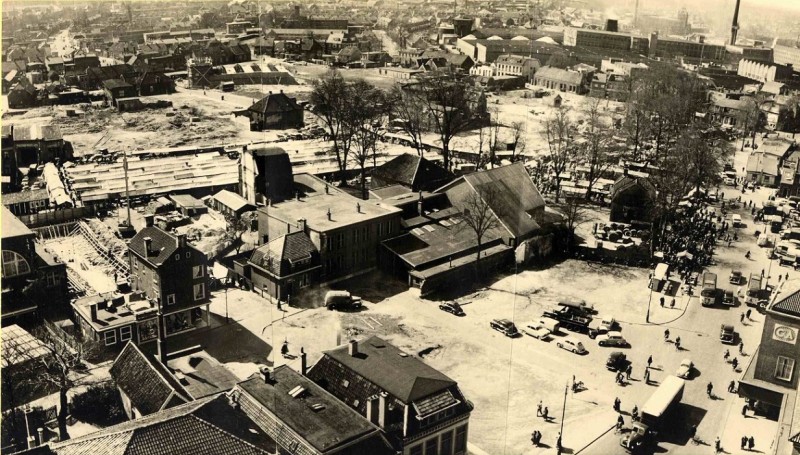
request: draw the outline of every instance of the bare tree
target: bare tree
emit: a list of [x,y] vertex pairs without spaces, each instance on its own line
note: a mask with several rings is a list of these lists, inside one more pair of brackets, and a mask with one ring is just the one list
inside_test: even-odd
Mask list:
[[397,120],[400,127],[409,137],[413,146],[417,151],[418,155],[422,158],[424,151],[422,136],[425,131],[426,120],[428,115],[425,102],[420,91],[409,88],[408,90],[398,85],[392,89],[389,97],[392,101],[392,114]]
[[252,222],[256,214],[255,212],[248,212],[238,216],[226,216],[226,228],[223,239],[231,243],[229,245],[234,245],[236,253],[238,254],[244,244],[243,237],[247,232],[249,232],[252,225]]
[[441,142],[442,150],[443,167],[447,170],[451,170],[451,160],[450,147],[452,139],[457,135],[470,129],[475,120],[475,107],[473,97],[473,90],[466,81],[459,79],[454,72],[446,71],[437,71],[420,78],[415,90],[420,90],[421,96],[425,103],[430,121]]
[[547,157],[555,180],[554,184],[555,188],[555,202],[558,203],[561,189],[561,183],[560,179],[573,159],[575,154],[575,144],[573,138],[574,126],[568,115],[569,109],[562,106],[557,109],[553,116],[545,120],[545,128],[544,132],[548,145],[548,153]]
[[586,140],[583,151],[583,159],[588,169],[587,175],[588,185],[586,196],[588,200],[591,196],[593,187],[609,167],[614,164],[612,153],[612,137],[609,120],[601,113],[601,100],[593,97],[587,104],[584,113],[585,127],[582,133],[582,137]]
[[591,219],[590,214],[588,210],[588,206],[579,198],[567,196],[559,207],[564,216],[565,225],[570,235],[569,244],[569,248],[571,251],[574,247],[575,232],[578,226]]
[[5,352],[13,356],[24,370],[20,377],[34,388],[49,392],[56,389],[59,394],[59,411],[57,417],[60,440],[70,439],[67,429],[68,403],[68,392],[76,387],[88,384],[86,376],[82,377],[79,373],[85,369],[85,360],[97,351],[98,345],[92,340],[82,342],[77,340],[52,323],[45,321],[30,332],[40,343],[38,347],[25,345],[6,347],[13,350]]
[[526,123],[519,121],[511,123],[512,140],[511,141],[512,148],[511,163],[516,162],[525,151],[526,143],[525,132],[526,134]]
[[743,108],[736,112],[736,121],[742,131],[742,138],[741,151],[744,147],[745,137],[750,136],[751,144],[754,144],[757,133],[763,129],[766,125],[766,117],[760,108],[766,100],[763,94],[758,94],[753,97],[748,97],[744,99]]
[[381,90],[364,81],[356,81],[349,87],[352,102],[349,111],[348,121],[353,132],[352,153],[351,157],[360,170],[361,191],[363,199],[368,199],[366,184],[366,164],[371,157],[375,168],[376,162],[377,148],[381,134],[384,117],[392,110],[391,99]]
[[458,220],[463,223],[463,227],[469,229],[474,233],[477,244],[476,263],[476,276],[480,277],[480,261],[483,243],[486,235],[490,230],[499,226],[499,222],[494,213],[492,207],[497,198],[497,194],[493,189],[483,186],[469,192],[463,200],[463,208]]
[[312,112],[319,117],[327,132],[328,137],[333,143],[333,150],[338,164],[340,183],[346,184],[346,172],[353,132],[347,120],[350,104],[348,85],[339,72],[334,69],[329,71],[320,78],[312,82],[313,90],[310,96],[310,101],[313,106]]

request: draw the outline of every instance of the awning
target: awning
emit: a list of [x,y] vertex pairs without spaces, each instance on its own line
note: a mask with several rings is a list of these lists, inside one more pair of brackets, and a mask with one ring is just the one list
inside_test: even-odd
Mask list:
[[738,395],[741,397],[755,400],[775,406],[780,407],[783,401],[783,393],[765,388],[759,385],[748,383],[743,380],[739,382]]

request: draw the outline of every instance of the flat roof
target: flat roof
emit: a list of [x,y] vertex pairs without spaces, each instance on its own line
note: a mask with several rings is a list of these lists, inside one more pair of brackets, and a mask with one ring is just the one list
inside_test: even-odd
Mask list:
[[[71,304],[73,308],[97,332],[101,332],[122,326],[128,325],[137,321],[137,315],[139,316],[138,320],[143,320],[156,317],[157,313],[157,309],[145,300],[134,302],[127,301],[123,295],[113,292],[107,292],[90,296],[82,297]],[[97,320],[92,320],[91,313],[91,306],[103,302],[107,302],[106,309],[97,308]],[[116,302],[113,311],[109,311],[108,307],[113,307],[111,301]]]
[[[237,385],[263,407],[274,413],[288,426],[319,451],[324,452],[335,446],[354,440],[377,430],[371,423],[343,402],[331,395],[308,378],[299,374],[284,364],[272,372],[272,380],[268,384],[262,377],[254,377]],[[295,397],[289,392],[302,387],[302,392]],[[312,406],[316,406],[320,410],[315,410]]]
[[[300,190],[304,195],[298,200],[293,198],[261,209],[271,217],[287,222],[295,222],[301,218],[305,219],[309,228],[316,231],[327,231],[401,212],[398,208],[373,202],[358,199],[312,175],[303,173],[294,176],[295,189]],[[331,219],[327,216],[329,209],[331,214]],[[329,192],[324,191],[327,185]]]
[[167,365],[177,379],[190,395],[195,399],[206,397],[230,390],[237,384],[238,378],[204,350],[200,350],[182,355],[168,358]]

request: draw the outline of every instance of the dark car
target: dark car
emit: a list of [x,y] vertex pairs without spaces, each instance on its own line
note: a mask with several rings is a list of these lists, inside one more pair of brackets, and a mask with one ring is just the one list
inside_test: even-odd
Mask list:
[[723,305],[731,306],[735,306],[736,302],[736,300],[733,291],[729,290],[725,290],[724,292],[723,299],[722,301]]
[[457,316],[464,316],[465,314],[462,308],[457,302],[453,301],[449,301],[439,305],[439,309]]
[[610,354],[606,363],[606,367],[611,371],[624,371],[627,367],[629,362],[628,362],[625,354],[617,351]]
[[735,344],[736,338],[736,333],[732,325],[726,325],[721,325],[720,338],[721,342],[725,344]]
[[507,336],[512,338],[517,337],[519,333],[514,323],[506,319],[495,319],[490,322],[491,328],[500,332]]

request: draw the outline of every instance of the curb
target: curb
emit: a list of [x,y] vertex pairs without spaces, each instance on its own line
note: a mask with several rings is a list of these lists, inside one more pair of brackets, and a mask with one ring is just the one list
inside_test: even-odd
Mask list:
[[611,427],[604,431],[581,448],[574,452],[575,455],[579,454],[585,450],[594,443],[611,431],[616,427],[616,425],[612,425]]

